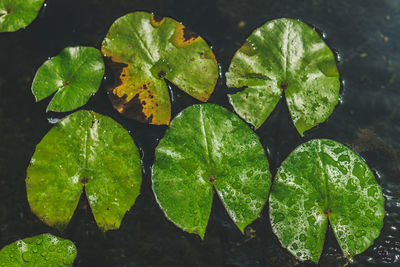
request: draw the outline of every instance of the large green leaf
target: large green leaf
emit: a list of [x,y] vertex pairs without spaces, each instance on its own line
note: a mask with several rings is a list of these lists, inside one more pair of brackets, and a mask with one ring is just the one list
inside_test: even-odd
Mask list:
[[93,112],[85,111],[79,111],[70,115],[59,122],[52,128],[37,146],[27,171],[26,185],[29,204],[33,212],[42,220],[49,225],[62,229],[67,225],[72,216],[84,187],[96,222],[102,230],[118,229],[125,213],[133,204],[139,193],[141,182],[141,163],[138,150],[128,132],[110,118]]
[[211,104],[204,104],[190,107],[181,112],[172,122],[156,150],[155,161],[153,168],[153,189],[159,204],[167,217],[179,227],[190,233],[196,233],[203,239],[209,217],[213,196],[213,188],[215,189],[227,212],[242,232],[247,225],[256,219],[268,197],[270,182],[270,176],[268,160],[256,134],[239,118],[224,108]]
[[283,92],[292,118],[297,129],[301,135],[305,131],[326,120],[338,103],[340,86],[339,76],[334,55],[317,32],[307,25],[295,19],[279,19],[268,22],[257,29],[249,36],[244,44],[236,53],[226,74],[227,86],[239,88],[244,87],[243,91],[229,96],[230,101],[237,113],[243,118],[257,128],[261,126],[275,107]]
[[112,64],[120,80],[115,88],[109,88],[109,95],[115,109],[127,117],[141,121],[159,125],[164,124],[170,124],[171,106],[168,88],[164,80],[168,80],[193,97],[201,101],[207,101],[214,89],[218,76],[218,66],[214,54],[203,38],[192,32],[183,25],[171,18],[162,18],[146,12],[134,12],[115,20],[102,44],[102,53],[111,60]]
[[13,32],[25,27],[31,23],[37,16],[43,4],[44,0],[0,0],[0,32]]
[[4,267],[41,266],[72,266],[77,253],[75,245],[70,241],[48,234],[42,234],[40,235],[16,241],[0,250],[0,266]]
[[90,47],[67,47],[60,54],[46,61],[38,70],[35,76],[32,86],[32,91],[36,98],[37,102],[55,93],[47,109],[51,111],[62,112],[71,111],[86,104],[90,97],[98,91],[104,72],[104,63],[101,54],[97,49]]
[[273,183],[270,196],[270,217],[273,230],[283,245],[294,255],[301,260],[311,260],[317,263],[322,252],[328,221],[332,227],[336,238],[345,256],[349,258],[366,250],[379,234],[383,225],[384,209],[384,200],[381,188],[377,183],[372,173],[362,158],[343,145],[333,141],[324,139],[310,141],[301,145],[292,152],[282,164]]

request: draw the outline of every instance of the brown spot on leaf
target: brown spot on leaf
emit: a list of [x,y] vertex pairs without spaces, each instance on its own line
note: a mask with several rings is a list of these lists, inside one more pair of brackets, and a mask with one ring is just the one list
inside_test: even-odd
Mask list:
[[183,27],[183,36],[185,41],[189,41],[191,39],[195,39],[199,37],[199,35],[195,33],[186,27]]
[[122,62],[118,62],[111,60],[113,59],[109,57],[105,57],[104,59],[105,63],[109,66],[114,74],[115,78],[115,82],[114,86],[116,87],[122,84],[121,77],[125,77],[127,75],[122,70],[128,66],[128,64]]
[[191,44],[202,39],[199,35],[190,30],[183,25],[182,24],[178,24],[175,33],[173,37],[172,42],[175,46],[180,47],[186,46]]
[[120,113],[129,118],[137,120],[144,123],[151,123],[151,120],[148,118],[146,116],[143,112],[143,107],[138,94],[134,96],[131,100],[127,101],[126,102],[127,96],[128,95],[123,95],[121,98],[116,95],[112,93],[110,93],[109,97],[115,109],[117,109]]
[[161,26],[161,24],[163,24],[165,20],[165,18],[156,14],[153,13],[151,16],[151,19],[150,19],[152,26],[157,27]]
[[[143,80],[143,77],[123,61],[114,56],[110,56],[105,58],[106,63],[111,67],[115,75],[115,84],[107,89],[110,100],[114,108],[119,112],[128,118],[137,120],[144,123],[149,123],[159,125],[169,124],[170,118],[170,108],[169,103],[158,106],[160,100],[154,96],[155,90],[153,83],[148,80]],[[107,52],[102,49],[102,53],[107,55]]]

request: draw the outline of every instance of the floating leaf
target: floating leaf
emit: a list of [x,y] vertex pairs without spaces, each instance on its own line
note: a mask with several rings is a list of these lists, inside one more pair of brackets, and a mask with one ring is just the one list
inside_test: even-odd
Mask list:
[[72,266],[77,253],[75,245],[70,241],[48,234],[42,234],[36,236],[16,241],[0,250],[0,266],[4,267],[41,266]]
[[33,212],[42,220],[49,225],[62,229],[68,224],[78,203],[81,194],[84,187],[95,219],[99,227],[104,230],[118,229],[125,213],[133,204],[139,193],[141,182],[141,163],[138,150],[128,132],[110,118],[93,112],[85,111],[78,111],[63,119],[54,126],[37,146],[27,171],[26,187],[29,204]]
[[203,239],[211,209],[214,188],[228,213],[237,226],[242,232],[247,225],[256,219],[268,197],[270,182],[270,175],[268,161],[257,136],[245,123],[232,113],[221,107],[211,104],[193,105],[179,114],[172,122],[156,150],[155,161],[153,168],[153,189],[159,204],[167,217],[179,227],[190,233],[196,233]]
[[326,120],[338,103],[340,86],[339,76],[334,55],[317,32],[307,25],[295,19],[278,19],[268,22],[257,29],[249,36],[244,44],[236,53],[226,74],[228,87],[245,88],[244,90],[229,96],[230,101],[237,113],[243,118],[257,128],[261,126],[275,107],[284,92],[291,116],[298,131],[301,135],[305,131]]
[[218,66],[214,54],[203,38],[194,33],[178,22],[168,17],[164,18],[145,12],[134,12],[115,20],[102,44],[102,53],[111,60],[112,66],[119,77],[119,81],[115,88],[109,88],[109,95],[114,108],[127,117],[141,121],[158,125],[169,124],[171,113],[171,105],[167,85],[164,79],[168,80],[193,97],[203,102],[207,101],[214,89],[218,76]]
[[381,189],[367,165],[358,155],[343,145],[333,141],[321,139],[323,140],[313,140],[301,145],[292,152],[282,164],[273,183],[270,196],[270,215],[273,232],[277,235],[283,246],[300,260],[311,260],[315,262],[319,260],[323,247],[328,221],[332,227],[336,238],[345,256],[349,258],[366,250],[379,234],[383,225],[384,209],[384,200]]
[[99,88],[104,72],[104,63],[101,54],[97,49],[90,47],[67,47],[58,55],[48,60],[38,69],[32,85],[32,91],[38,102],[56,92],[47,109],[51,111],[62,112],[70,111],[82,106],[87,103],[90,97],[96,93]]
[[29,25],[37,16],[43,4],[44,0],[0,0],[0,32],[13,32],[25,27]]

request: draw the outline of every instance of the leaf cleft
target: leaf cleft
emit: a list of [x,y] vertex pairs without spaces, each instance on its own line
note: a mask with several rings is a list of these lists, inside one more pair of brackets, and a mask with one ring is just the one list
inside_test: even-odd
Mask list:
[[230,216],[242,234],[245,227],[257,218],[268,196],[270,181],[269,165],[263,148],[254,132],[239,118],[224,108],[211,104],[203,104],[189,107],[176,116],[156,150],[152,179],[154,192],[158,202],[166,217],[182,229],[190,233],[196,233],[203,239],[210,214],[215,191]]
[[[269,204],[272,229],[284,247],[300,260],[311,260],[317,263],[322,252],[328,223],[330,224],[336,238],[345,256],[349,258],[366,250],[378,236],[383,225],[384,209],[384,201],[382,190],[376,181],[375,177],[361,157],[343,145],[328,139],[316,139],[305,143],[296,148],[284,161],[280,167],[274,180],[271,191]],[[358,169],[362,166],[363,172],[354,173],[353,169]],[[377,192],[370,195],[368,191]]]
[[97,224],[103,231],[118,229],[124,215],[131,207],[139,194],[141,181],[141,163],[138,151],[129,133],[112,119],[94,112],[84,111],[78,111],[59,121],[46,135],[37,146],[27,170],[26,187],[28,200],[31,210],[45,223],[63,231],[68,224],[77,206],[83,189],[86,194],[90,206]]
[[[134,12],[117,19],[113,24],[103,42],[101,51],[105,57],[109,57],[115,62],[120,62],[127,65],[117,70],[120,81],[108,91],[112,102],[115,109],[129,118],[135,119],[145,123],[149,123],[157,125],[168,125],[171,117],[171,102],[168,88],[165,79],[172,83],[193,97],[203,102],[207,101],[215,87],[218,76],[218,66],[214,55],[211,49],[203,39],[178,22],[168,17],[158,17],[154,14],[143,12]],[[148,90],[143,90],[144,83]],[[116,98],[121,98],[120,102]]]
[[[293,122],[300,135],[327,119],[339,101],[340,81],[335,56],[318,33],[312,28],[299,20],[282,18],[270,21],[254,30],[234,55],[226,75],[227,86],[231,88],[241,88],[247,85],[248,89],[243,92],[237,92],[229,96],[229,100],[237,114],[257,128],[261,126],[272,112],[283,93]],[[244,99],[244,93],[250,93],[253,97]],[[263,80],[260,74],[269,78]],[[258,76],[247,75],[253,73]]]
[[34,94],[36,101],[40,101],[52,95],[53,96],[47,108],[48,111],[63,112],[67,112],[78,108],[86,104],[92,95],[96,93],[100,86],[101,81],[104,74],[104,63],[101,54],[97,49],[90,47],[67,47],[61,51],[58,55],[44,62],[37,71],[32,86],[32,93]]

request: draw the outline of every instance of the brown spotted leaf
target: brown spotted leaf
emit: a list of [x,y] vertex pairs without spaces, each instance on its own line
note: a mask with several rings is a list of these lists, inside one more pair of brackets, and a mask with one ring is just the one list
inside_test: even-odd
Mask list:
[[175,20],[167,17],[163,18],[144,12],[134,12],[117,19],[111,27],[102,45],[102,52],[111,62],[111,66],[119,77],[119,81],[114,87],[109,89],[110,98],[115,109],[129,118],[158,125],[169,124],[171,113],[171,104],[168,89],[164,79],[168,80],[193,97],[203,102],[207,101],[214,89],[218,76],[218,66],[214,54],[204,39],[197,35]]

